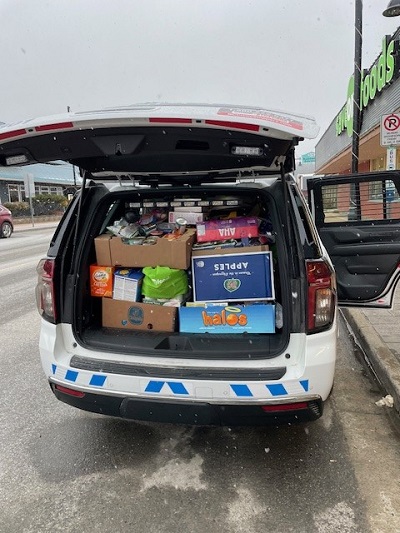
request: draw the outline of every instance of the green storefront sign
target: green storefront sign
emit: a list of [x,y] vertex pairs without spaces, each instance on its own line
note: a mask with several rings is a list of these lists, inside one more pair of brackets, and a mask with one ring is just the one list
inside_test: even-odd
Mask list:
[[[389,36],[385,36],[382,42],[382,49],[381,54],[369,70],[363,70],[360,91],[360,110],[366,108],[385,87],[389,85],[398,75],[398,69],[396,63],[397,42]],[[336,134],[339,135],[346,129],[349,137],[352,137],[353,123],[353,106],[354,84],[354,74],[350,79],[348,85],[346,103],[339,113],[336,118]]]

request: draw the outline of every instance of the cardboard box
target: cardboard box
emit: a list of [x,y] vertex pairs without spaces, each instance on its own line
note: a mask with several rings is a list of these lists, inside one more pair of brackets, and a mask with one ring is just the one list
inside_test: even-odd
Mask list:
[[103,310],[102,322],[104,327],[134,330],[157,331],[174,332],[176,327],[176,320],[177,308],[173,307],[153,305],[116,300],[109,298],[103,298],[102,303],[102,312]]
[[[165,238],[158,238],[156,244],[152,245],[134,245],[124,244],[120,237],[109,235],[101,235],[95,238],[95,244],[97,263],[100,263],[99,258],[103,259],[101,263],[111,266],[139,267],[152,266],[167,266],[171,268],[182,269],[187,269],[190,264],[191,251],[195,238],[195,230],[191,228],[178,238],[173,240],[169,240]],[[108,263],[103,262],[108,258]]]
[[110,242],[112,235],[110,234],[102,234],[94,239],[96,255],[96,260],[98,265],[112,266],[111,256],[110,251]]
[[106,266],[90,265],[90,282],[91,296],[100,297],[111,297],[113,292],[113,273],[114,269],[112,267]]
[[122,268],[115,270],[114,275],[113,299],[137,302],[141,299],[141,291],[143,278],[144,276],[141,270],[135,269],[128,269]]
[[258,219],[255,217],[236,217],[236,218],[217,220],[210,220],[199,223],[196,225],[198,242],[215,241],[219,241],[233,239],[238,239],[254,237],[258,237]]
[[275,305],[271,304],[254,304],[244,306],[238,305],[222,307],[221,306],[193,307],[181,307],[179,310],[179,331],[185,333],[213,333],[217,334],[248,333],[275,333]]
[[274,290],[272,260],[272,251],[253,251],[251,246],[246,248],[230,249],[233,253],[213,254],[195,252],[192,256],[193,297],[194,301],[216,302],[221,301],[246,301],[273,300],[275,296]]

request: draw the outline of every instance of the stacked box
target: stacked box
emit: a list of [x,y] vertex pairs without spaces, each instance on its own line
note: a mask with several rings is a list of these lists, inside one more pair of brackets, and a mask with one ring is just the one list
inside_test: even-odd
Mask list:
[[238,239],[249,238],[258,236],[258,219],[255,217],[238,217],[234,218],[217,220],[210,220],[199,223],[196,225],[198,242],[215,241],[220,241],[232,239]]
[[108,266],[90,265],[90,282],[91,296],[100,297],[111,297],[113,290],[113,273],[114,269]]
[[183,307],[179,308],[179,320],[180,324],[179,328],[180,332],[191,333],[211,333],[218,334],[222,333],[226,334],[239,333],[271,333],[275,332],[275,305],[271,304],[255,304],[253,305],[212,306],[196,307]]
[[122,266],[135,268],[149,266],[153,267],[158,266],[167,266],[171,268],[182,269],[186,269],[189,267],[192,247],[195,239],[195,229],[187,229],[185,233],[176,238],[172,239],[161,237],[157,239],[155,244],[149,245],[132,245],[124,243],[121,237],[105,234],[99,236],[95,238],[95,244],[97,263],[112,266]]
[[109,298],[103,298],[102,302],[103,322],[103,326],[113,328],[152,331],[161,331],[170,332],[175,331],[177,308],[173,307],[162,306],[117,300]]
[[132,301],[135,302],[140,301],[141,297],[141,290],[143,278],[144,277],[142,271],[137,269],[116,269],[114,275],[113,299],[118,300]]
[[274,291],[272,261],[272,251],[253,251],[252,247],[240,248],[226,249],[224,253],[209,253],[194,252],[192,258],[193,294],[193,301],[216,302],[273,300],[275,296]]

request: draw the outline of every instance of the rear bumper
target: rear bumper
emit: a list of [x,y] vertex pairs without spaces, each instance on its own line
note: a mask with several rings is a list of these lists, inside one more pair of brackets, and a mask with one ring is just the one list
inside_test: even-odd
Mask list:
[[[132,420],[205,426],[251,426],[286,423],[291,423],[316,420],[323,414],[323,403],[321,398],[312,396],[297,398],[288,398],[260,403],[232,404],[220,404],[180,400],[180,401],[136,398],[130,396],[122,397],[79,391],[80,396],[72,395],[64,390],[59,390],[56,383],[49,382],[53,392],[60,401],[80,409],[100,414]],[[262,407],[275,409],[272,411],[265,411]],[[69,388],[72,392],[76,389]]]

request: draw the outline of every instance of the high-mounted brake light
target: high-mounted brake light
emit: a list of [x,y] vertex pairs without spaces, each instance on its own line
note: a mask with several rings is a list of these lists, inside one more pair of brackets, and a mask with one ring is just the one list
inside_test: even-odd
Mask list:
[[334,273],[328,264],[323,260],[313,260],[306,262],[308,287],[307,318],[307,328],[309,333],[315,332],[330,325],[333,321],[335,308],[334,278]]
[[28,132],[27,131],[26,129],[17,129],[19,130],[9,131],[11,132],[0,133],[0,140],[2,140],[20,136],[23,135],[24,135]]
[[161,117],[150,117],[149,119],[149,123],[169,123],[174,124],[172,123],[185,124],[190,124],[192,123],[192,119],[186,118],[173,118],[165,117],[167,118]]
[[205,124],[224,127],[224,128],[229,129],[238,129],[252,131],[259,131],[260,127],[258,125],[238,122],[229,121],[213,120],[205,120]]
[[36,301],[38,310],[42,317],[50,322],[55,323],[56,321],[55,301],[54,284],[54,260],[48,259],[41,259],[37,267],[38,279],[36,289]]
[[62,129],[66,129],[74,127],[72,122],[63,122],[61,123],[48,124],[44,125],[36,126],[35,129],[36,132],[47,131],[52,131]]

